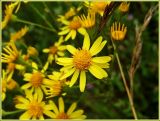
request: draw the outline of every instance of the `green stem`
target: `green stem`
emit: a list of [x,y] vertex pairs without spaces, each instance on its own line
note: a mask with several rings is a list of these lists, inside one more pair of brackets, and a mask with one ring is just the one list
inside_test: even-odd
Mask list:
[[48,10],[48,12],[51,16],[54,21],[55,18],[51,11],[46,3],[47,2],[43,2],[44,7]]
[[21,112],[23,112],[23,110],[19,110],[8,112],[9,111],[4,111],[2,108],[2,115],[5,116],[15,114]]
[[53,27],[51,23],[46,19],[44,15],[42,15],[38,9],[32,5],[31,6],[41,18],[45,21],[47,25],[56,31]]
[[26,24],[35,26],[49,31],[56,32],[56,30],[51,28],[46,27],[39,24],[28,21],[17,18],[15,21]]
[[128,87],[127,83],[123,70],[122,65],[119,58],[118,52],[116,51],[116,47],[112,39],[111,40],[115,53],[118,64],[122,78],[124,84],[128,97],[132,112],[133,115],[136,120],[138,119],[137,116],[133,101],[132,97],[130,93],[130,91]]

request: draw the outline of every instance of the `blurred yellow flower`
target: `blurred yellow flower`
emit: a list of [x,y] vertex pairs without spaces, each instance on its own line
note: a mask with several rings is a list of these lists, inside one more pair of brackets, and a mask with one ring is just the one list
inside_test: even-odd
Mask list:
[[84,14],[78,17],[82,26],[82,27],[86,28],[90,28],[94,26],[95,24],[95,14],[96,13],[92,12],[89,11],[87,16],[87,18]]
[[51,118],[56,119],[84,119],[87,117],[84,115],[83,114],[84,111],[80,109],[75,111],[76,107],[77,107],[77,103],[73,103],[69,108],[67,111],[68,112],[65,112],[65,108],[63,99],[61,96],[58,100],[58,107],[56,106],[54,102],[50,100],[49,102],[50,104],[50,109],[51,107],[54,113],[54,116]]
[[45,92],[47,96],[47,98],[49,98],[60,95],[62,91],[62,89],[64,85],[66,79],[65,79],[62,81],[60,81],[60,77],[64,74],[61,72],[54,71],[53,73],[52,71],[52,75],[48,75],[48,76],[50,80],[46,81],[45,82],[46,88]]
[[6,52],[4,53],[2,53],[2,63],[10,63],[14,62],[18,59],[19,53],[19,52],[16,47],[14,42],[12,40],[7,46],[2,49]]
[[126,28],[124,24],[121,26],[120,22],[119,24],[116,22],[114,23],[113,24],[111,27],[111,36],[113,39],[114,40],[123,40],[125,37],[127,30],[127,26]]
[[[15,8],[16,6],[17,8],[16,12],[17,11],[18,11],[20,5],[20,1],[19,0],[15,2],[10,4],[10,5],[5,6],[6,8],[4,12],[5,12],[5,15],[3,20],[1,24],[2,24],[2,29],[4,29],[6,27],[12,16],[13,11]],[[18,4],[18,8],[17,6]]]
[[38,56],[38,52],[37,49],[31,46],[30,45],[27,49],[27,54],[30,56]]
[[129,9],[130,3],[124,2],[122,2],[119,7],[119,10],[122,12],[127,12]]
[[34,93],[34,95],[31,91],[27,90],[24,92],[26,93],[26,97],[18,96],[16,97],[17,103],[15,106],[18,110],[19,109],[26,111],[18,118],[21,120],[37,119],[43,120],[44,118],[43,114],[44,116],[44,114],[49,117],[53,117],[54,113],[49,110],[53,109],[43,101],[42,102],[43,97],[39,96],[38,93]]
[[51,64],[53,61],[55,59],[59,56],[64,56],[64,50],[66,50],[66,45],[62,45],[63,41],[63,37],[61,36],[58,41],[59,42],[57,42],[52,46],[48,48],[43,49],[44,54],[45,53],[49,53],[48,58],[48,62]]
[[18,31],[19,32],[13,33],[11,34],[10,39],[11,41],[15,41],[21,39],[28,31],[28,27],[26,25],[25,27]]
[[102,17],[106,6],[110,4],[112,2],[108,0],[104,2],[93,1],[95,2],[85,2],[85,6],[87,6],[90,10],[92,12],[100,14]]
[[43,92],[42,89],[43,91],[45,87],[44,85],[46,84],[44,84],[47,79],[46,79],[44,74],[45,70],[49,67],[45,67],[45,65],[41,71],[39,70],[38,69],[38,65],[36,63],[32,62],[32,64],[33,72],[31,73],[25,73],[24,76],[24,81],[25,81],[29,82],[25,84],[21,87],[23,90],[30,89],[34,91],[41,97],[43,97]]
[[109,68],[109,64],[108,63],[111,59],[112,58],[108,56],[96,57],[92,57],[98,54],[104,47],[107,42],[108,41],[102,41],[103,38],[101,36],[97,38],[97,39],[93,44],[91,48],[90,47],[90,39],[88,33],[85,33],[84,38],[84,40],[82,49],[77,49],[71,45],[67,45],[67,50],[73,55],[72,58],[65,58],[67,57],[57,59],[57,64],[65,66],[61,69],[62,72],[63,70],[65,74],[60,78],[62,80],[72,75],[73,73],[73,75],[70,82],[70,87],[72,87],[74,85],[78,78],[78,77],[80,73],[80,84],[79,82],[81,92],[84,92],[86,83],[86,71],[89,70],[91,74],[95,76],[96,78],[101,79],[107,77],[108,75],[104,69],[101,68]]
[[63,30],[59,32],[58,35],[66,35],[65,40],[66,42],[70,37],[73,41],[75,38],[78,30],[78,32],[80,32],[84,30],[84,29],[81,24],[77,16],[72,19],[74,20],[68,21],[64,21],[62,22],[66,25],[63,27],[59,29]]

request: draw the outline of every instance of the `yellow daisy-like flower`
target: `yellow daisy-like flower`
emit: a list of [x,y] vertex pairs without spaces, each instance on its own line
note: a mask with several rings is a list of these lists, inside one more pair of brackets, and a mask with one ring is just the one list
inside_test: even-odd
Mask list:
[[53,113],[54,111],[54,116],[51,118],[56,119],[84,119],[87,117],[84,115],[83,114],[84,111],[80,109],[75,111],[75,110],[77,106],[77,104],[75,103],[72,104],[67,111],[68,112],[65,112],[65,108],[63,99],[61,96],[58,101],[59,108],[56,106],[54,102],[50,100],[49,102],[51,107],[52,107]]
[[84,29],[81,24],[81,23],[78,18],[77,16],[72,19],[74,20],[68,21],[64,21],[62,22],[66,25],[63,27],[59,29],[63,30],[57,34],[60,35],[66,35],[65,40],[66,42],[70,37],[73,41],[75,38],[78,30],[78,32],[80,32],[84,31]]
[[48,79],[46,79],[44,74],[45,70],[49,67],[48,66],[44,66],[42,70],[40,70],[42,71],[38,70],[38,67],[36,63],[32,62],[33,72],[31,73],[25,73],[24,76],[24,81],[26,81],[29,83],[24,84],[21,88],[25,90],[27,89],[31,89],[32,90],[36,92],[34,93],[36,93],[41,97],[43,97],[43,93],[42,90],[44,90],[45,86],[45,81]]
[[114,40],[123,40],[125,37],[127,30],[127,26],[126,28],[124,24],[121,26],[120,22],[119,24],[116,22],[114,23],[113,24],[111,27],[111,36],[113,39]]
[[15,41],[21,39],[28,31],[28,27],[26,25],[25,27],[18,31],[19,32],[13,33],[11,34],[10,39],[11,41]]
[[60,77],[64,74],[61,72],[54,71],[53,73],[52,71],[52,75],[48,75],[48,76],[50,80],[46,81],[45,80],[46,88],[45,92],[47,96],[48,94],[47,98],[55,97],[56,96],[60,95],[60,94],[62,91],[62,89],[65,84],[66,79],[60,81]]
[[91,12],[88,12],[88,16],[86,17],[84,14],[79,17],[78,17],[81,23],[82,27],[86,28],[90,28],[94,26],[95,24],[95,13]]
[[19,0],[17,1],[16,2],[6,6],[4,19],[1,24],[2,24],[2,29],[4,29],[10,20],[12,15],[13,11],[18,4],[18,6],[16,12],[18,10],[20,5],[20,1]]
[[106,6],[110,4],[112,2],[108,0],[105,2],[100,2],[96,1],[92,2],[85,2],[85,5],[92,11],[90,12],[94,12],[100,14],[102,17]]
[[14,42],[12,40],[7,46],[2,49],[6,52],[4,53],[2,53],[2,63],[12,63],[16,61],[19,55],[19,52],[16,47]]
[[66,50],[66,46],[61,44],[63,43],[63,37],[61,36],[58,41],[59,42],[57,42],[52,46],[48,48],[43,49],[44,54],[45,53],[49,53],[48,58],[48,62],[51,64],[53,60],[57,58],[59,56],[64,56],[64,50]]
[[44,116],[44,114],[49,117],[51,117],[55,114],[49,110],[53,109],[43,101],[42,102],[43,97],[40,96],[36,93],[33,94],[31,91],[27,90],[25,91],[26,93],[26,97],[24,97],[20,96],[16,97],[17,103],[15,106],[17,109],[21,109],[25,111],[19,118],[21,120],[37,119],[39,119],[43,120],[44,118],[43,114]]
[[89,70],[91,74],[95,76],[96,78],[101,79],[108,76],[108,75],[104,69],[101,68],[109,68],[109,64],[108,63],[111,59],[112,58],[108,56],[96,57],[92,57],[98,54],[103,48],[107,42],[108,41],[102,41],[103,38],[101,36],[96,39],[91,48],[90,47],[90,39],[88,33],[85,33],[84,38],[83,46],[82,49],[77,49],[71,45],[67,45],[67,50],[74,56],[71,58],[58,58],[57,60],[57,64],[65,66],[61,69],[62,72],[63,70],[65,74],[60,78],[61,80],[70,76],[73,74],[73,75],[70,82],[70,87],[72,87],[75,83],[78,78],[78,77],[80,73],[80,91],[83,92],[84,92],[86,83],[86,71]]
[[120,11],[125,13],[126,12],[129,10],[130,3],[124,2],[122,2],[119,7],[119,9]]

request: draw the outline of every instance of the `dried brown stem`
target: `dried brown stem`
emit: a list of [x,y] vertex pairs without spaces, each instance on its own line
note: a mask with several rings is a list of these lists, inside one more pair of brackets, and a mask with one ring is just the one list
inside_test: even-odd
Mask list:
[[145,16],[144,21],[144,22],[141,27],[136,26],[135,33],[136,31],[135,40],[135,46],[133,50],[132,58],[130,67],[128,73],[129,73],[130,85],[130,90],[132,97],[133,100],[133,88],[134,76],[136,71],[139,67],[141,59],[141,55],[142,45],[143,41],[141,40],[141,36],[144,30],[145,30],[149,23],[154,13],[158,8],[158,4],[154,6],[149,9]]

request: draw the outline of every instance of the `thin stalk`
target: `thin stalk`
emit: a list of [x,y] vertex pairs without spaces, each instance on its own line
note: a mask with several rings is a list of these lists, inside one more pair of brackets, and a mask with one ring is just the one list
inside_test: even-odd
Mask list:
[[42,2],[44,6],[48,11],[48,12],[54,21],[55,18],[51,11],[46,3],[47,2]]
[[56,32],[54,29],[46,27],[42,25],[28,21],[24,20],[18,18],[17,20],[16,18],[16,21],[22,23],[35,26],[41,28],[52,32]]
[[31,6],[41,18],[45,21],[47,25],[56,31],[53,27],[51,23],[46,19],[44,15],[41,14],[39,10],[35,7],[31,5]]
[[2,109],[2,115],[5,116],[15,114],[23,111],[24,110],[19,110],[8,112],[7,112]]
[[119,56],[116,50],[116,47],[112,39],[111,38],[112,43],[115,53],[118,64],[120,71],[122,77],[123,83],[125,87],[129,101],[131,107],[132,113],[134,117],[134,119],[138,120],[136,119],[138,119],[137,116],[133,101],[132,96],[131,96],[129,88],[127,84],[125,76],[123,70],[122,65],[120,61]]

